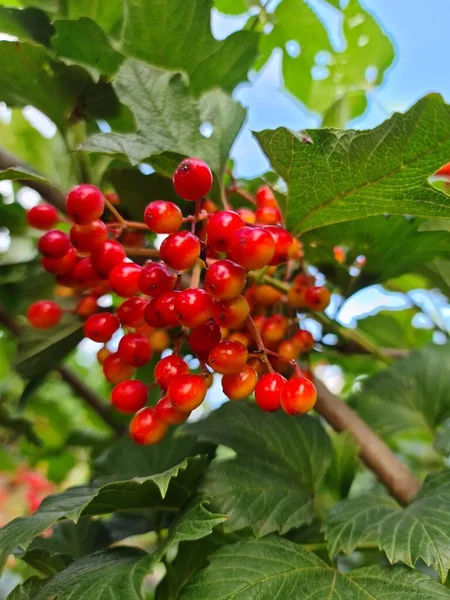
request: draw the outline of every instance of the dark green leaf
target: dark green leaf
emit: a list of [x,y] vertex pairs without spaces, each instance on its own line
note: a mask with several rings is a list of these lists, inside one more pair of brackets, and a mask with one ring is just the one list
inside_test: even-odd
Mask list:
[[[19,235],[24,233],[27,227],[26,214],[22,206],[18,203],[6,204],[0,201],[0,220],[2,227],[6,227],[12,235]],[[0,176],[5,172],[0,172]]]
[[339,498],[343,498],[347,496],[349,492],[357,471],[359,464],[358,453],[359,455],[359,448],[350,432],[346,431],[341,433],[334,433],[331,438],[333,445],[333,450],[332,461],[325,478],[326,483],[328,488],[332,490]]
[[24,417],[12,415],[4,405],[0,405],[0,427],[8,429],[21,435],[25,436],[27,440],[36,445],[41,445],[41,441],[35,432],[31,421]]
[[32,600],[37,592],[45,581],[37,577],[33,576],[25,581],[24,583],[19,585],[8,595],[7,600]]
[[47,16],[41,11],[35,8],[31,8],[17,9],[0,6],[0,30],[4,33],[15,36],[20,40],[35,41],[45,46],[49,46],[53,28]]

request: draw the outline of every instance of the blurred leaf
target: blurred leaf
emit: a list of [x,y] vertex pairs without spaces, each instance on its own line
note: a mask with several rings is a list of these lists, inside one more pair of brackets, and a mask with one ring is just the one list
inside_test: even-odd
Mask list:
[[88,17],[106,31],[113,29],[121,21],[123,10],[123,0],[97,0],[93,3],[92,0],[66,0],[67,13],[64,18],[75,20],[84,17]]
[[23,584],[18,585],[8,596],[6,600],[32,600],[35,596],[35,595],[43,584],[43,580],[35,576],[28,578]]
[[436,450],[445,456],[450,456],[450,428],[447,423],[438,433],[435,440],[434,447]]
[[358,328],[366,334],[379,346],[387,348],[394,348],[407,349],[420,347],[432,341],[433,335],[433,329],[426,329],[412,326],[412,319],[417,312],[414,308],[400,311],[382,311],[375,315],[358,320]]
[[37,255],[37,251],[33,240],[28,237],[22,236],[12,236],[10,242],[9,246],[6,252],[0,253],[0,266],[18,265],[21,263],[26,263],[32,261]]
[[340,498],[345,498],[349,492],[359,466],[359,448],[350,432],[345,431],[341,433],[333,433],[331,439],[333,446],[332,460],[325,478],[327,486]]
[[354,92],[350,92],[339,98],[328,108],[324,114],[321,126],[329,128],[339,128],[344,129],[348,122],[364,113],[367,107],[367,99],[364,91],[356,91]]
[[214,0],[214,7],[222,13],[236,15],[241,14],[245,12],[253,5],[257,4],[257,1],[253,2],[250,0]]
[[46,46],[50,46],[50,38],[53,32],[53,28],[47,16],[41,11],[33,7],[21,9],[8,8],[4,6],[0,6],[0,30],[4,33],[15,36],[20,40],[34,41]]
[[41,445],[41,441],[35,432],[31,421],[22,416],[15,416],[10,413],[6,407],[0,404],[0,427],[5,428],[24,436],[32,443],[37,445]]
[[[17,203],[5,204],[0,201],[0,222],[2,227],[6,227],[12,235],[19,235],[24,233],[27,227],[26,213],[22,206]],[[0,181],[2,175],[6,171],[0,172]]]

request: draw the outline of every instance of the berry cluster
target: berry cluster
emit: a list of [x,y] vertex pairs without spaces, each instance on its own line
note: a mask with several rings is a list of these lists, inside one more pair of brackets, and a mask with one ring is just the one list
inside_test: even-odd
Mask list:
[[[134,415],[130,424],[130,435],[139,444],[154,444],[163,437],[169,425],[181,424],[204,400],[214,372],[222,375],[222,389],[230,400],[241,400],[253,394],[257,405],[265,411],[283,410],[292,415],[307,413],[316,403],[316,391],[308,370],[301,371],[298,362],[301,355],[307,358],[315,343],[309,331],[298,328],[297,309],[322,311],[331,299],[327,287],[315,286],[315,278],[302,270],[302,244],[281,225],[282,218],[276,198],[268,186],[260,187],[255,198],[247,193],[255,209],[220,210],[208,197],[213,181],[210,169],[200,159],[188,158],[179,165],[172,178],[177,195],[194,203],[193,214],[184,217],[177,204],[161,200],[153,201],[145,208],[143,223],[126,221],[116,209],[117,198],[103,194],[94,185],[82,184],[73,189],[67,197],[67,214],[72,222],[70,234],[53,228],[59,221],[57,210],[47,205],[38,205],[28,212],[29,225],[45,231],[38,243],[44,269],[54,274],[59,285],[71,289],[77,300],[75,312],[85,319],[84,332],[86,337],[105,346],[97,353],[106,379],[114,385],[110,400],[117,410]],[[32,326],[43,329],[57,326],[64,312],[55,301],[43,300],[29,306],[27,317]],[[149,386],[134,376],[137,369],[148,364],[153,355],[170,347],[174,353],[159,359],[154,369],[154,383]],[[114,312],[101,311],[97,301],[100,296],[111,292],[124,299]],[[146,406],[151,386],[159,386],[161,398],[155,407]],[[124,331],[116,352],[110,352],[106,345],[118,330]],[[165,234],[159,250],[146,246],[151,234]],[[181,352],[194,354],[200,367],[192,373]],[[112,220],[102,219],[106,207],[111,212]]]

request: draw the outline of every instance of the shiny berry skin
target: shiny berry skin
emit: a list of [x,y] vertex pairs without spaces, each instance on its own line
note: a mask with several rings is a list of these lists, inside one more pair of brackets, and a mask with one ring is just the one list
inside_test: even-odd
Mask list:
[[166,201],[158,200],[150,203],[146,208],[144,212],[144,219],[145,223],[150,230],[156,233],[163,234],[169,234],[178,231],[182,224],[183,220],[182,212],[176,204]]
[[91,259],[87,257],[78,261],[73,270],[72,273],[73,280],[80,286],[86,288],[93,288],[98,285],[101,281],[101,279],[96,271],[92,265]]
[[248,357],[248,352],[246,347],[240,342],[233,340],[226,340],[221,342],[210,352],[209,359],[210,366],[217,372],[225,375],[241,371],[246,365]]
[[450,176],[450,163],[448,163],[441,167],[435,174],[436,176],[445,177],[446,177]]
[[218,252],[228,252],[233,234],[240,229],[244,228],[245,224],[241,217],[234,211],[227,210],[215,213],[209,220],[206,227],[207,237],[207,242],[209,246]]
[[143,266],[139,279],[139,288],[142,293],[152,297],[157,297],[167,292],[171,292],[174,288],[176,283],[176,275],[169,270],[165,264],[161,263],[150,262]]
[[98,312],[97,298],[95,296],[89,295],[81,299],[76,309],[76,314],[84,318],[86,318]]
[[256,270],[268,265],[273,257],[275,250],[275,243],[271,234],[261,227],[244,227],[233,234],[230,244],[229,258],[230,258],[248,270]]
[[115,408],[121,412],[126,413],[134,413],[143,408],[147,402],[148,396],[148,387],[142,382],[138,380],[128,380],[117,384],[113,389],[111,395],[111,401]]
[[43,257],[42,260],[42,265],[45,270],[56,275],[64,275],[73,271],[78,259],[76,249],[72,247],[70,247],[68,252],[60,258],[54,259]]
[[207,387],[204,376],[198,375],[186,374],[173,379],[169,385],[167,391],[167,397],[172,405],[181,412],[190,412],[202,404],[206,396],[207,391]]
[[220,328],[215,321],[210,320],[197,327],[192,330],[189,337],[189,343],[191,348],[194,353],[199,355],[202,357],[208,356],[210,352],[221,340],[221,335]]
[[96,248],[102,246],[105,241],[107,240],[108,232],[106,225],[100,220],[96,220],[86,225],[73,225],[70,232],[70,238],[73,245],[81,252],[91,252]]
[[173,183],[176,193],[185,200],[194,201],[198,200],[207,195],[210,191],[212,186],[213,180],[212,174],[210,169],[206,163],[197,158],[187,158],[180,163],[173,176]]
[[229,300],[216,300],[213,305],[212,310],[212,314],[213,318],[220,327],[235,329],[241,326],[249,315],[250,310],[249,305],[245,297],[241,295]]
[[239,296],[244,288],[246,281],[246,273],[242,266],[229,260],[220,260],[213,263],[207,270],[205,275],[204,286],[205,290],[211,294],[215,298],[224,300],[228,300]]
[[163,423],[167,425],[176,425],[186,421],[190,417],[190,412],[182,412],[173,407],[172,403],[170,401],[167,397],[162,397],[158,402],[155,408],[157,418]]
[[292,340],[292,342],[297,348],[300,353],[306,353],[311,351],[314,347],[314,339],[312,335],[309,331],[300,329],[294,333]]
[[179,231],[168,236],[162,243],[160,249],[160,254],[161,258],[168,266],[177,271],[181,271],[191,269],[200,257],[201,247],[199,239],[194,235],[187,231]]
[[116,294],[122,297],[127,298],[137,295],[139,291],[139,279],[142,269],[142,267],[132,262],[123,262],[116,265],[109,274],[108,279],[112,289]]
[[275,196],[271,188],[267,185],[263,185],[257,190],[256,197],[256,203],[258,208],[267,207],[277,207],[277,201]]
[[315,286],[306,289],[305,296],[305,303],[308,308],[313,311],[321,311],[325,309],[329,305],[331,297],[331,293],[328,288],[321,286]]
[[182,292],[176,291],[164,293],[151,301],[146,308],[144,315],[147,323],[155,327],[173,327],[179,325],[176,309],[176,297]]
[[66,202],[67,214],[75,223],[83,225],[88,224],[97,219],[103,214],[104,208],[104,197],[98,188],[93,185],[87,184],[81,184],[72,189],[69,193]]
[[313,383],[306,377],[296,377],[289,380],[284,386],[281,392],[281,405],[284,411],[290,415],[298,415],[305,414],[314,407],[317,397],[316,389]]
[[264,411],[271,412],[277,411],[281,406],[281,393],[286,383],[286,379],[278,373],[267,373],[260,378],[255,388],[255,399],[258,406]]
[[107,278],[113,268],[124,261],[127,256],[123,247],[119,242],[112,240],[107,240],[101,245],[97,247],[92,251],[91,258],[92,263],[97,272],[103,277]]
[[157,417],[155,408],[149,407],[144,407],[134,416],[130,424],[129,429],[131,438],[138,444],[143,445],[152,445],[158,443],[166,434],[168,426],[160,421]]
[[120,323],[117,317],[110,313],[97,313],[89,317],[84,324],[84,333],[87,338],[99,343],[105,343],[109,341],[113,335],[120,327]]
[[253,302],[261,306],[273,306],[282,300],[282,293],[270,285],[265,285],[252,286],[252,298]]
[[129,365],[124,364],[121,360],[117,352],[116,353],[112,353],[104,360],[103,367],[103,372],[105,377],[110,383],[115,384],[125,381],[131,378],[134,374],[135,368]]
[[177,317],[180,323],[185,327],[194,328],[199,326],[209,320],[212,316],[213,301],[211,295],[202,289],[195,289],[187,288],[177,295],[175,306]]
[[237,214],[242,218],[246,225],[247,224],[255,224],[256,222],[256,217],[255,212],[248,208],[244,207],[243,207],[236,210]]
[[256,209],[255,215],[256,223],[268,225],[275,225],[281,222],[282,218],[280,210],[275,206],[267,206],[265,207],[261,207]]
[[57,259],[62,257],[69,252],[71,245],[70,237],[64,232],[57,230],[51,230],[46,233],[39,239],[38,248],[41,254],[45,257],[52,259]]
[[167,389],[170,383],[179,376],[189,374],[189,366],[180,356],[173,354],[160,360],[155,367],[154,374],[155,380],[163,389]]
[[222,378],[222,389],[226,396],[231,400],[239,400],[247,398],[254,390],[258,380],[258,376],[254,368],[249,365],[246,365],[243,370],[235,374],[224,375]]
[[37,329],[46,329],[54,327],[61,321],[62,315],[62,310],[56,302],[48,300],[42,300],[34,303],[29,306],[27,312],[27,319],[31,326]]
[[43,230],[49,230],[57,224],[59,220],[58,212],[55,207],[49,204],[40,204],[28,210],[26,215],[28,224],[36,229]]
[[136,367],[141,367],[149,362],[152,356],[152,349],[149,340],[144,335],[137,333],[128,333],[123,336],[118,345],[118,354],[122,362],[128,365]]
[[295,258],[296,247],[296,241],[288,231],[282,227],[278,226],[268,226],[264,229],[269,232],[274,240],[275,246],[274,254],[269,263],[270,266],[276,266],[287,262],[290,260]]
[[144,312],[148,302],[145,298],[135,296],[124,301],[117,310],[117,315],[123,325],[134,328],[139,327],[145,324]]

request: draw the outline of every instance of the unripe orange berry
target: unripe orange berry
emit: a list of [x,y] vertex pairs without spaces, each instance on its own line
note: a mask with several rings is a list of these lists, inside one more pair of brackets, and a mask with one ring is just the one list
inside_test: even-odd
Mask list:
[[237,341],[231,340],[226,340],[221,342],[210,352],[209,359],[210,366],[217,372],[225,375],[241,371],[247,363],[248,356],[248,352],[244,345]]
[[239,296],[230,300],[217,300],[213,303],[212,310],[212,314],[213,318],[219,326],[234,329],[240,327],[244,322],[248,316],[250,311],[248,303],[244,296]]
[[296,360],[298,357],[300,352],[297,346],[290,340],[285,340],[280,343],[277,352],[282,356],[291,360]]
[[317,311],[322,311],[329,305],[331,297],[331,293],[327,287],[321,286],[314,286],[307,289],[305,293],[305,301],[306,305],[310,310]]
[[288,325],[288,320],[282,315],[273,315],[267,319],[263,326],[261,336],[262,334],[263,341],[267,344],[271,344],[276,342],[280,342],[285,336],[287,331]]
[[253,286],[252,291],[253,300],[257,304],[264,306],[273,306],[279,302],[282,298],[282,293],[276,289],[272,286],[266,284],[264,285],[259,285]]
[[240,400],[246,398],[254,391],[258,378],[256,370],[249,365],[246,365],[243,370],[235,374],[224,375],[222,379],[222,386],[223,392],[227,395],[230,400]]
[[314,347],[314,339],[312,335],[309,331],[300,329],[296,331],[292,339],[292,342],[296,347],[300,353],[306,353],[311,351]]

